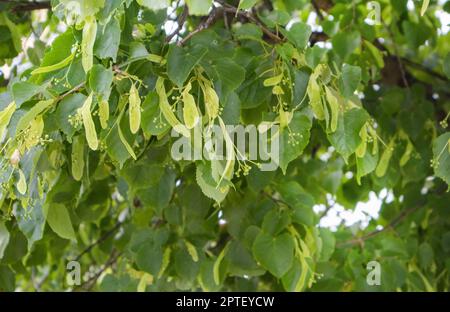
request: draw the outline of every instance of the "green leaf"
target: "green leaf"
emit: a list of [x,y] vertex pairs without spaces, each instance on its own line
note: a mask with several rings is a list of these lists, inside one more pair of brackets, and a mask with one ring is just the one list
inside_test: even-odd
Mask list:
[[309,67],[314,69],[317,65],[321,63],[322,59],[328,50],[324,48],[319,47],[318,45],[314,45],[312,48],[308,48],[306,49],[305,58],[307,63]]
[[147,137],[153,135],[158,136],[166,132],[170,129],[170,125],[166,120],[161,111],[159,105],[159,101],[157,93],[152,91],[147,94],[147,96],[142,104],[141,127]]
[[310,130],[312,126],[311,120],[305,115],[299,112],[295,112],[291,121],[288,128],[280,129],[280,166],[285,174],[289,163],[299,157],[309,142],[310,134]]
[[284,202],[286,202],[292,209],[292,221],[297,223],[302,224],[309,226],[313,226],[314,222],[314,216],[313,207],[315,203],[314,199],[301,185],[294,181],[286,181],[277,186],[277,189],[281,196]]
[[13,264],[21,261],[23,257],[27,254],[27,242],[26,238],[22,233],[22,232],[16,229],[11,228],[10,231],[9,243],[4,251],[2,263],[7,264]]
[[42,201],[37,201],[29,212],[23,209],[19,212],[15,212],[15,216],[17,220],[19,228],[28,240],[28,251],[32,248],[34,243],[42,239],[44,234],[44,229],[46,220],[43,212]]
[[56,112],[56,122],[58,126],[65,134],[70,141],[72,138],[76,131],[76,130],[73,126],[69,121],[69,116],[74,117],[77,113],[78,109],[82,107],[82,106],[86,100],[86,96],[80,93],[76,93],[65,97],[58,105]]
[[258,265],[254,259],[251,252],[251,248],[247,248],[247,246],[237,240],[233,240],[230,245],[230,248],[226,256],[227,265],[221,268],[226,268],[229,275],[244,277],[253,276],[259,276],[264,274],[265,270]]
[[178,87],[182,87],[195,65],[199,63],[206,54],[208,50],[204,47],[200,46],[196,46],[189,49],[180,47],[176,45],[170,45],[169,52],[167,58],[167,70],[170,80],[174,82]]
[[245,78],[245,69],[234,61],[232,59],[224,57],[225,58],[220,58],[214,61],[211,66],[206,66],[206,70],[211,79],[215,81],[219,81],[222,83],[224,91],[223,92],[227,94],[232,91],[236,89],[241,85]]
[[354,50],[360,46],[361,42],[361,37],[359,31],[343,31],[340,32],[332,38],[333,52],[337,53],[338,57],[339,55],[342,60],[345,60],[350,54],[354,52]]
[[306,47],[309,41],[312,31],[311,26],[302,22],[298,22],[298,23],[293,24],[289,30],[286,30],[282,28],[280,30],[285,37],[299,49],[302,50]]
[[164,172],[164,168],[159,164],[152,164],[147,161],[142,161],[138,163],[131,163],[123,168],[120,172],[120,174],[125,180],[128,184],[131,190],[135,191],[143,188],[147,188],[151,186],[156,184],[161,178]]
[[43,92],[47,86],[37,85],[27,82],[17,82],[12,85],[12,94],[15,102],[18,108],[25,102],[30,99],[37,94]]
[[409,46],[414,49],[418,48],[426,42],[429,36],[431,29],[427,27],[427,25],[423,23],[419,23],[407,20],[402,21],[402,28],[406,39]]
[[16,110],[16,105],[14,101],[4,107],[4,109],[0,111],[0,140],[2,140],[3,136],[3,135],[9,124],[11,120],[12,116]]
[[0,291],[7,292],[13,292],[16,290],[15,285],[15,274],[9,267],[4,265],[0,265]]
[[285,229],[288,224],[290,224],[290,219],[289,215],[286,211],[282,212],[281,212],[277,210],[270,210],[264,217],[262,225],[262,230],[267,233],[271,235],[276,235]]
[[216,291],[220,290],[220,285],[217,285],[214,280],[214,276],[213,272],[214,262],[212,259],[205,258],[205,260],[201,263],[200,268],[200,272],[198,277],[199,283],[203,291]]
[[450,231],[445,233],[444,234],[441,239],[441,244],[442,248],[446,253],[450,253]]
[[[71,48],[75,42],[75,37],[74,37],[72,29],[69,28],[66,32],[58,36],[53,42],[51,46],[49,51],[44,54],[44,57],[41,63],[41,67],[49,66],[57,64],[63,61],[72,54]],[[55,73],[49,73],[46,75],[52,75]]]
[[339,116],[338,125],[336,132],[327,135],[330,142],[334,147],[338,153],[339,153],[347,160],[350,155],[353,154],[361,142],[361,139],[359,133],[361,129],[367,121],[369,117],[368,113],[363,109],[358,108],[354,108],[347,111]]
[[211,167],[204,163],[198,163],[196,171],[196,179],[197,183],[200,187],[203,193],[208,197],[215,200],[218,203],[222,202],[225,198],[228,192],[228,188],[224,189],[217,187],[217,183],[213,177]]
[[335,248],[336,240],[334,235],[330,230],[326,228],[320,227],[319,229],[321,241],[322,241],[322,247],[320,253],[320,261],[328,261],[334,252]]
[[90,72],[89,81],[89,85],[92,91],[93,91],[104,99],[107,100],[111,91],[111,86],[113,79],[113,73],[111,69],[107,69],[101,65],[96,64],[92,68]]
[[240,0],[239,4],[238,9],[245,10],[249,9],[255,5],[259,0]]
[[378,68],[380,68],[380,69],[384,67],[384,61],[382,52],[377,48],[370,42],[366,40],[363,40],[365,46],[366,46],[375,62]]
[[121,142],[131,157],[135,160],[137,160],[137,157],[132,147],[129,143],[123,132],[122,128],[119,125],[117,128],[118,135]]
[[236,37],[242,40],[246,40],[251,39],[256,40],[260,40],[263,35],[263,33],[261,29],[257,26],[253,24],[244,24],[239,26],[234,29],[234,33]]
[[294,75],[294,81],[293,100],[292,102],[294,107],[296,107],[301,104],[304,99],[307,89],[310,77],[310,72],[304,69],[293,69]]
[[4,252],[9,243],[10,235],[8,230],[5,225],[3,221],[0,221],[0,259],[2,259],[4,254]]
[[[107,146],[107,153],[114,161],[118,163],[120,168],[122,168],[124,164],[131,156],[127,148],[122,141],[124,139],[126,143],[133,138],[129,129],[128,120],[127,118],[122,118],[119,123],[115,123],[105,139]],[[118,127],[122,128],[120,134]]]
[[180,248],[175,250],[174,255],[174,267],[176,273],[179,278],[180,284],[186,285],[180,287],[181,289],[186,288],[193,284],[199,271],[199,263],[194,261],[189,253],[184,246]]
[[432,264],[434,259],[434,253],[432,248],[430,244],[426,242],[423,242],[419,247],[418,253],[419,261],[420,266],[424,269],[428,269]]
[[69,240],[76,241],[76,238],[71,219],[69,214],[65,205],[57,203],[47,203],[44,207],[44,214],[46,217],[47,222],[53,231],[61,237]]
[[160,245],[152,242],[147,242],[142,244],[137,253],[135,259],[136,263],[140,270],[142,270],[153,275],[153,276],[157,276],[161,268],[163,259],[163,251]]
[[186,0],[186,3],[189,9],[189,14],[191,15],[195,15],[202,16],[207,15],[212,5],[212,0]]
[[94,46],[94,54],[98,57],[102,59],[111,58],[115,62],[116,60],[120,42],[121,35],[121,31],[119,21],[115,18],[111,18],[107,24],[97,33],[97,37]]
[[16,134],[18,134],[25,130],[36,117],[55,102],[52,98],[51,100],[45,100],[37,102],[34,106],[30,107],[32,108],[26,112],[18,122],[16,128]]
[[435,175],[443,180],[450,186],[450,152],[448,148],[450,139],[450,132],[446,132],[448,133],[443,134],[436,139],[433,144],[433,166]]
[[276,277],[280,278],[288,271],[292,264],[294,257],[294,239],[287,233],[276,236],[272,236],[262,231],[260,231],[253,244],[252,250],[255,258],[263,267]]
[[341,92],[344,96],[348,98],[352,96],[357,88],[360,82],[361,78],[361,68],[357,66],[347,65],[349,64],[343,64],[342,74],[339,81],[339,87]]
[[0,14],[0,24],[5,24],[9,29],[14,47],[17,52],[21,51],[21,34],[19,29],[8,17],[5,10],[5,13]]
[[446,76],[450,79],[450,53],[447,53],[447,54],[444,59],[443,64],[443,71]]
[[374,154],[370,151],[367,151],[362,158],[358,157],[356,157],[357,172],[357,181],[360,185],[361,178],[364,176],[369,174],[375,170],[377,166],[379,157],[378,153]]

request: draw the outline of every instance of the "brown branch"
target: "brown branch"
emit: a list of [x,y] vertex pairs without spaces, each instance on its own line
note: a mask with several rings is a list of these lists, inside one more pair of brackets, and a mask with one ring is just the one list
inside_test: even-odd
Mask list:
[[83,289],[88,291],[93,288],[93,287],[98,279],[106,269],[107,269],[116,263],[119,258],[123,253],[122,252],[118,252],[115,250],[113,250],[108,260],[107,261],[95,275],[90,278],[86,281],[80,285],[73,289],[73,291],[83,290]]
[[265,196],[276,204],[279,205],[283,205],[289,208],[292,208],[288,203],[281,199],[276,198],[272,195],[264,191],[261,191],[261,194]]
[[241,11],[234,7],[226,3],[222,0],[217,0],[218,3],[221,4],[226,12],[232,13],[244,18],[257,25],[263,32],[269,38],[276,43],[279,43],[284,41],[284,39],[280,37],[269,29],[267,27],[256,15],[245,11]]
[[417,63],[406,58],[402,57],[401,56],[401,60],[408,66],[411,66],[432,76],[446,82],[450,82],[450,81],[448,78],[441,74],[427,67],[422,64]]
[[[449,79],[445,76],[424,65],[411,60],[402,56],[398,56],[394,54],[398,53],[394,51],[393,55],[386,46],[378,40],[375,40],[372,42],[375,47],[382,52],[386,52],[387,56],[385,56],[385,63],[387,58],[392,57],[396,59],[397,63],[401,62],[405,65],[404,68],[406,71],[406,67],[412,67],[429,75],[445,82],[450,82],[450,79]],[[409,73],[409,71],[405,72]],[[426,82],[421,82],[424,83]]]
[[118,221],[116,224],[112,229],[108,231],[104,234],[97,240],[82,251],[74,260],[75,261],[76,261],[80,260],[83,255],[89,252],[96,246],[102,243],[103,242],[118,230],[123,223],[123,222]]
[[182,46],[188,41],[195,35],[200,32],[212,26],[216,21],[218,16],[222,15],[220,14],[221,10],[218,10],[220,9],[214,7],[206,19],[198,25],[196,29],[190,33],[177,44],[180,46]]
[[388,230],[393,229],[398,225],[408,216],[423,206],[419,206],[412,208],[403,210],[400,214],[396,217],[385,227],[379,230],[375,230],[367,234],[357,238],[353,239],[337,244],[336,245],[337,248],[343,248],[350,247],[354,245],[363,245],[365,241],[371,238]]
[[187,5],[185,5],[182,13],[177,20],[178,26],[176,30],[165,39],[166,43],[170,42],[172,39],[174,37],[179,34],[183,27],[183,25],[184,25],[188,15],[189,14]]
[[324,18],[324,17],[320,9],[320,8],[315,0],[311,0],[311,2],[313,6],[316,13],[320,20],[323,20]]
[[2,87],[6,87],[9,83],[9,79],[7,79],[3,80],[0,84],[0,89]]
[[60,95],[56,98],[56,101],[59,101],[64,98],[73,93],[77,92],[83,88],[85,84],[85,82],[83,82],[78,85],[64,93]]
[[51,9],[51,5],[50,1],[44,1],[40,2],[36,1],[22,1],[4,0],[0,0],[0,3],[5,3],[11,5],[10,11],[14,13],[31,11],[36,10],[47,9]]
[[314,31],[313,33],[312,31],[310,38],[309,37],[309,41],[311,45],[312,46],[313,46],[318,42],[323,42],[328,40],[330,38],[325,33],[321,32]]
[[401,58],[399,54],[400,53],[395,41],[393,32],[392,31],[387,24],[383,21],[383,25],[384,27],[387,31],[389,35],[392,42],[393,47],[395,54],[396,59],[397,59],[401,75],[402,80],[406,88],[409,88],[409,84],[407,79],[406,76],[406,72]]

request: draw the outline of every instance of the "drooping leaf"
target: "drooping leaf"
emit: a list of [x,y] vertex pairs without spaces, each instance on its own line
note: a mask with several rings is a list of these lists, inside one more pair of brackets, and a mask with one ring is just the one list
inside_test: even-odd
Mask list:
[[437,138],[433,144],[433,164],[435,175],[445,181],[450,186],[450,153],[447,147],[448,147],[450,139],[450,132],[446,132],[448,133],[443,134]]
[[71,219],[66,207],[62,204],[55,203],[51,203],[44,206],[44,214],[46,217],[47,222],[53,231],[61,237],[65,239],[72,240],[76,241],[75,231],[74,231]]
[[[286,233],[276,236],[271,236],[262,231],[261,231],[256,238],[252,247],[253,254],[256,260],[273,275],[279,278],[285,274],[291,266],[294,258],[294,243],[292,237]],[[278,255],[275,257],[272,255]]]
[[9,242],[10,235],[8,230],[5,225],[4,222],[0,222],[0,259],[2,259],[3,258],[4,252]]
[[310,130],[312,126],[311,120],[305,115],[296,111],[293,116],[288,128],[282,129],[280,131],[280,166],[285,174],[289,163],[299,157],[302,153],[309,141],[310,135]]
[[359,84],[361,79],[361,68],[357,66],[347,65],[349,64],[344,64],[341,77],[339,81],[340,87],[340,89],[343,95],[348,98],[349,97],[353,95]]
[[360,130],[367,121],[369,117],[368,113],[363,109],[358,108],[354,108],[347,111],[339,116],[338,125],[337,129],[334,133],[328,134],[328,138],[337,151],[346,159],[352,154],[353,154],[361,142],[361,139],[359,135]]
[[169,78],[179,87],[183,86],[190,73],[196,64],[198,64],[207,52],[206,48],[199,46],[194,47],[188,50],[184,48],[179,47],[176,45],[171,45],[167,58],[167,69]]

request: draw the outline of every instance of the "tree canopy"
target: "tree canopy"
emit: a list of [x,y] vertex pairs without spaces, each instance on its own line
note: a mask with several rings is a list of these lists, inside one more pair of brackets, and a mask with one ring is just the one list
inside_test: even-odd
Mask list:
[[[408,0],[183,0],[54,0],[50,1],[0,0],[0,290],[50,291],[54,290],[135,291],[201,290],[206,291],[449,291],[450,279],[450,136],[448,121],[450,114],[450,35],[447,28],[450,1]],[[279,126],[268,134],[271,146],[279,141],[279,157],[276,170],[262,170],[263,159],[251,159],[236,147],[236,139],[225,130],[228,125],[256,126],[260,135],[267,126]],[[371,217],[366,224],[323,226],[321,220],[338,205],[349,211],[375,195],[382,201],[378,217]],[[203,151],[207,144],[192,139],[197,135],[204,139],[215,125],[225,141],[225,159],[176,159],[172,150],[182,138],[195,150]],[[367,264],[376,260],[381,269],[381,285],[369,285]],[[79,282],[73,283],[73,271],[80,270]]]

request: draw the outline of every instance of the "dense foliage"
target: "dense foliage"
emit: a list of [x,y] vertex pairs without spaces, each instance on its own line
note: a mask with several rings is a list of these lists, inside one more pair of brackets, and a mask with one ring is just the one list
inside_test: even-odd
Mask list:
[[[351,291],[356,290],[423,291],[450,290],[450,136],[447,120],[450,112],[450,34],[440,18],[450,11],[450,1],[381,0],[369,4],[362,0],[184,0],[87,0],[17,1],[0,1],[0,135],[0,290],[112,290],[116,291],[217,290]],[[260,171],[261,162],[240,158],[231,138],[223,131],[227,145],[226,160],[175,160],[170,152],[174,142],[206,126],[279,124],[280,162],[277,171]],[[340,224],[335,231],[317,225],[336,203],[350,210],[382,191],[391,195],[383,197],[380,215],[365,226]],[[381,286],[368,286],[366,264],[377,260],[381,266]],[[68,278],[74,260],[79,262],[82,276],[81,285],[69,285]],[[173,128],[180,137],[170,135]]]

